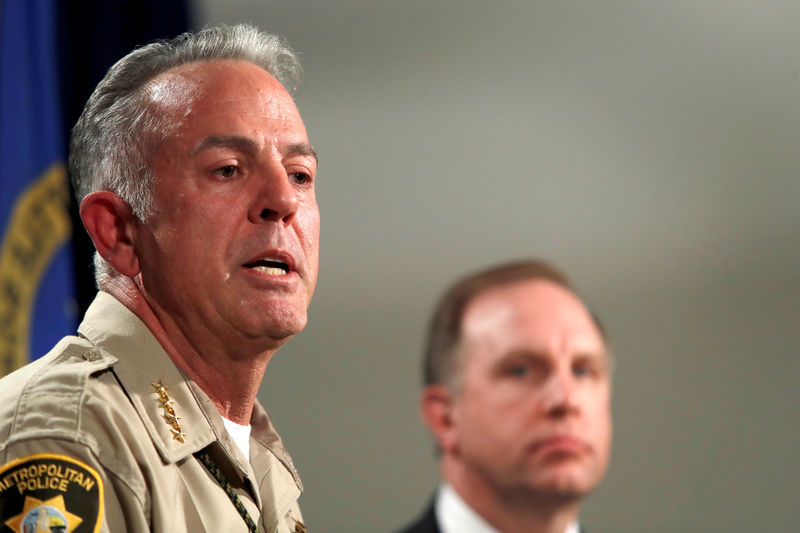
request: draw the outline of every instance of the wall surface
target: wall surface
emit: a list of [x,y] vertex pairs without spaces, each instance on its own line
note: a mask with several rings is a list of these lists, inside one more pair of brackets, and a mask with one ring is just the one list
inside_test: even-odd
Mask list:
[[273,358],[260,394],[301,470],[307,488],[301,503],[311,532],[324,533],[393,531],[419,512],[438,481],[431,442],[417,415],[420,348],[424,326],[437,293],[456,276],[498,260],[526,256],[545,257],[564,268],[606,321],[616,349],[614,458],[605,483],[587,502],[581,517],[592,532],[797,531],[799,511],[800,392],[800,9],[793,1],[592,1],[538,2],[297,0],[287,1],[203,0],[196,23],[248,21],[286,37],[302,54],[307,75],[298,103],[320,157],[318,194],[323,216],[321,274],[307,329]]

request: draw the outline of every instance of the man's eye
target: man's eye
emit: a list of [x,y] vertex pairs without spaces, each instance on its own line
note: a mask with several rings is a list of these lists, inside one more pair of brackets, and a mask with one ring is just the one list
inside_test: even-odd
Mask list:
[[594,369],[586,365],[581,365],[573,368],[573,374],[577,377],[581,377],[581,378],[594,376],[595,372]]
[[292,181],[299,185],[307,185],[312,181],[312,177],[307,173],[299,172],[288,174]]
[[530,372],[530,367],[523,365],[513,365],[508,368],[508,375],[515,377],[523,377],[527,376]]
[[237,167],[234,165],[226,165],[215,170],[214,173],[219,176],[225,178],[231,178],[235,176],[237,172]]

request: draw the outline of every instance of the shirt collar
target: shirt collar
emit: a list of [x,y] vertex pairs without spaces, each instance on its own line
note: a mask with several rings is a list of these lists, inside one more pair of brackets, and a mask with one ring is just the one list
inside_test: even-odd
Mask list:
[[439,489],[435,505],[436,518],[442,533],[500,533],[471,508],[449,484],[445,483]]
[[[444,483],[439,488],[435,504],[435,514],[442,533],[502,533],[487,522],[466,503],[450,484]],[[564,533],[579,533],[578,521],[572,521]]]
[[[90,306],[78,331],[98,348],[117,359],[114,371],[120,383],[136,409],[159,453],[166,462],[174,463],[206,447],[217,438],[211,423],[211,416],[220,417],[207,395],[196,386],[190,387],[189,380],[173,362],[143,322],[123,304],[110,294],[101,291]],[[178,418],[172,424],[169,409]]]
[[[112,295],[100,291],[87,311],[77,331],[114,362],[113,369],[118,381],[131,401],[160,456],[166,463],[175,463],[218,441],[231,462],[236,465],[242,477],[255,481],[254,496],[260,508],[262,495],[256,488],[266,482],[287,477],[294,481],[295,489],[283,490],[283,506],[294,500],[302,489],[302,483],[289,455],[263,407],[256,400],[250,422],[252,428],[251,437],[257,445],[269,450],[285,469],[271,469],[271,463],[263,453],[254,454],[251,446],[251,462],[238,448],[224,427],[221,415],[208,395],[175,364],[144,323],[130,310]],[[167,405],[178,419],[173,425]],[[159,389],[163,385],[163,395]]]

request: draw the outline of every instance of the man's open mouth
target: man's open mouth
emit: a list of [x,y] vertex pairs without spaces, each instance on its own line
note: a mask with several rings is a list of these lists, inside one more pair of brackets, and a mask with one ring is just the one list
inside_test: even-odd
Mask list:
[[289,267],[287,263],[272,259],[267,258],[263,258],[244,265],[246,268],[250,268],[270,275],[281,276],[288,274],[289,270]]

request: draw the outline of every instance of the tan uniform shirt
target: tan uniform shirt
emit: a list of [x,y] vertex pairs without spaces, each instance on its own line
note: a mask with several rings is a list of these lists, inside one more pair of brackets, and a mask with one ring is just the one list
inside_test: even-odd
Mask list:
[[257,402],[251,419],[250,456],[248,461],[226,432],[219,413],[207,395],[175,365],[144,324],[114,297],[101,291],[89,309],[76,337],[64,337],[49,354],[0,380],[0,530],[88,532],[245,532],[249,529],[228,494],[193,453],[206,449],[263,533],[303,531],[297,499],[303,487],[290,458],[263,408]]

